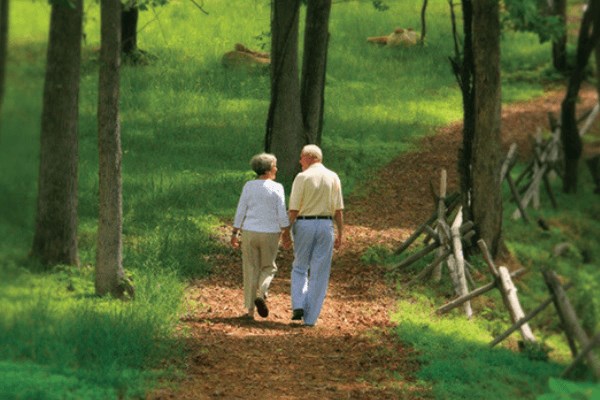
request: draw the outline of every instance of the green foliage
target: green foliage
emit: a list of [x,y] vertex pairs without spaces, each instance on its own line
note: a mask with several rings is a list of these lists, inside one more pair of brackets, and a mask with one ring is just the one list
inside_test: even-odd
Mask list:
[[528,358],[529,360],[536,361],[548,361],[549,359],[548,353],[550,352],[550,348],[543,343],[535,342],[524,342],[520,345],[522,346],[521,350],[521,354]]
[[131,0],[125,3],[133,3],[137,6],[140,11],[144,11],[150,9],[152,9],[163,6],[169,3],[169,1],[167,0]]
[[385,11],[389,10],[389,6],[384,2],[380,0],[373,0],[372,3],[373,6],[376,10],[381,11]]
[[375,245],[366,249],[361,256],[360,260],[364,263],[368,265],[381,265],[387,262],[392,252],[388,247],[381,245]]
[[537,400],[594,400],[600,398],[600,384],[593,384],[578,382],[573,382],[560,379],[550,378],[548,384],[550,392],[537,397]]
[[516,31],[532,32],[538,35],[540,43],[553,40],[558,38],[565,34],[564,24],[558,16],[546,15],[541,11],[548,7],[545,0],[504,0],[505,10],[501,17],[503,25]]

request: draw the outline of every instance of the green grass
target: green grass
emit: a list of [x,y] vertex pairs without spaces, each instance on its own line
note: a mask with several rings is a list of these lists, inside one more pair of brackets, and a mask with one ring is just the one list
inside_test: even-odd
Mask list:
[[492,338],[487,330],[475,322],[466,320],[463,316],[437,317],[431,315],[433,303],[423,295],[416,295],[409,300],[400,301],[398,311],[393,320],[398,323],[397,332],[401,339],[416,349],[421,367],[417,375],[423,386],[431,388],[434,399],[490,399],[494,398],[517,399],[535,398],[536,394],[543,393],[547,379],[560,373],[561,369],[557,364],[530,360],[505,349],[491,349],[486,345]]
[[[221,66],[219,57],[237,42],[268,50],[270,9],[269,1],[205,2],[206,16],[190,2],[177,1],[140,15],[139,46],[157,59],[144,67],[123,66],[121,73],[121,107],[123,164],[124,265],[135,281],[136,300],[121,304],[92,296],[98,209],[98,168],[96,112],[98,75],[99,16],[97,3],[86,3],[85,34],[80,95],[79,160],[79,249],[82,269],[62,268],[43,274],[26,257],[32,243],[37,186],[40,118],[49,12],[47,1],[11,1],[10,38],[6,94],[0,122],[0,307],[0,398],[88,398],[141,397],[164,371],[160,360],[177,356],[180,343],[174,329],[181,306],[186,279],[206,275],[214,265],[214,254],[230,251],[215,239],[216,227],[231,220],[242,185],[251,176],[247,160],[261,150],[270,95],[268,75],[228,70]],[[368,2],[343,2],[334,4],[331,17],[323,141],[326,164],[340,173],[346,195],[357,192],[369,176],[403,151],[414,149],[415,139],[433,133],[437,127],[462,119],[461,96],[447,60],[453,51],[447,3],[432,1],[428,8],[428,32],[426,46],[407,49],[384,49],[367,43],[366,37],[387,34],[397,26],[419,28],[420,2],[391,2],[388,12],[379,12]],[[540,46],[533,35],[506,33],[502,44],[503,98],[505,102],[528,99],[543,92],[536,75],[548,70],[550,46]],[[431,371],[423,379],[437,393],[459,393],[466,388],[445,388],[449,380],[437,380]],[[536,253],[532,245],[510,242],[518,254]],[[460,352],[482,346],[456,337]],[[412,330],[406,322],[398,329],[403,340],[409,340]],[[578,245],[598,255],[594,239]],[[379,260],[385,256],[376,248],[364,259]],[[592,225],[585,225],[580,236],[597,234]],[[541,372],[535,379],[540,384],[548,372]],[[482,335],[488,326],[473,328]],[[508,231],[507,238],[521,233]],[[426,340],[434,343],[437,333]]]
[[118,392],[136,398],[142,397],[158,378],[174,372],[166,370],[161,364],[165,359],[182,357],[182,346],[174,329],[182,309],[183,285],[177,274],[148,269],[133,278],[136,288],[136,301],[120,302],[94,297],[92,268],[57,267],[50,273],[32,273],[13,265],[10,269],[4,268],[0,282],[0,307],[3,311],[0,321],[0,371],[0,398],[98,398],[114,398]]

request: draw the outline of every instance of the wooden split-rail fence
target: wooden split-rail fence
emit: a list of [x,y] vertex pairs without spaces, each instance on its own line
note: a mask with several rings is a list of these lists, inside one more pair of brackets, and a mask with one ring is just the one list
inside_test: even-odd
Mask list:
[[[511,215],[514,220],[521,218],[527,223],[531,221],[526,209],[530,203],[534,209],[539,209],[541,186],[543,186],[553,207],[557,209],[557,202],[552,190],[551,181],[555,176],[563,177],[562,158],[563,154],[560,127],[553,117],[549,115],[552,132],[551,136],[544,140],[540,130],[536,133],[534,145],[533,158],[514,180],[510,173],[516,162],[517,146],[514,142],[509,149],[502,165],[500,175],[500,183],[507,181],[511,194],[511,200],[516,203],[516,208]],[[577,122],[581,127],[578,132],[582,136],[588,131],[600,110],[600,105],[596,104],[593,108],[582,116]],[[597,186],[600,187],[600,177],[598,177],[597,164],[600,160],[592,158],[587,163]]]
[[[473,312],[470,301],[475,298],[494,289],[498,289],[512,322],[512,326],[489,343],[493,347],[519,329],[524,344],[535,343],[536,339],[528,322],[553,302],[561,322],[574,359],[572,363],[560,376],[566,377],[584,358],[596,378],[600,380],[600,363],[593,350],[600,345],[600,332],[590,339],[581,326],[578,318],[565,293],[572,285],[562,286],[554,271],[543,271],[544,277],[551,296],[526,315],[519,301],[517,288],[513,280],[528,272],[523,268],[513,271],[504,266],[496,266],[483,239],[476,243],[492,277],[489,283],[477,287],[469,271],[473,267],[464,258],[463,243],[471,246],[471,240],[475,235],[473,222],[463,220],[459,194],[454,193],[446,197],[446,171],[442,170],[440,181],[440,194],[437,199],[437,210],[404,241],[395,253],[400,255],[420,237],[424,236],[423,247],[407,257],[393,268],[398,269],[405,268],[435,251],[435,258],[408,282],[408,287],[427,278],[432,278],[436,281],[440,281],[442,265],[446,264],[455,290],[456,298],[435,310],[440,315],[462,306],[467,318],[472,318]],[[507,174],[510,169],[507,165],[502,173]],[[469,285],[474,288],[469,291]],[[453,221],[449,226],[448,220]]]

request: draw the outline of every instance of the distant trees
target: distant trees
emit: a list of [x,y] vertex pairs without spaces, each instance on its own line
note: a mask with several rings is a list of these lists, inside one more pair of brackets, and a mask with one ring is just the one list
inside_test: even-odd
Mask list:
[[[163,6],[167,4],[169,0],[124,0],[121,4],[121,43],[122,61],[129,64],[135,65],[146,64],[156,57],[150,55],[145,51],[138,47],[138,30],[139,12],[155,6]],[[192,0],[192,1],[202,12],[206,13],[203,9]]]
[[82,0],[65,1],[57,0],[52,4],[42,111],[37,211],[34,238],[31,254],[47,266],[60,263],[78,265],[77,240],[77,189],[78,167],[78,103],[81,57],[82,17]]
[[331,0],[308,0],[305,26],[304,53],[301,82],[298,73],[298,41],[300,0],[287,1],[283,0],[273,0],[271,28],[272,37],[271,54],[271,99],[266,126],[265,143],[265,151],[277,154],[281,178],[285,182],[291,182],[299,167],[298,160],[301,148],[308,143],[320,144],[323,125],[324,95],[329,33],[328,28],[331,5]]
[[138,51],[137,42],[137,30],[139,15],[139,10],[136,0],[130,1],[132,0],[122,3],[121,22],[121,50],[124,55],[132,55]]
[[547,2],[550,14],[558,18],[558,20],[561,24],[563,32],[557,37],[552,40],[552,53],[553,65],[555,69],[561,72],[566,72],[568,68],[567,55],[567,47],[566,49],[567,39],[566,25],[567,19],[567,0],[548,0]]
[[122,155],[120,133],[119,108],[119,94],[121,22],[121,4],[119,0],[101,0],[101,41],[98,98],[98,134],[99,156],[99,212],[95,288],[98,295],[112,294],[116,297],[122,297],[126,291],[133,295],[132,288],[126,279],[122,263],[122,192],[121,169]]
[[540,42],[552,41],[552,55],[553,65],[557,71],[563,73],[567,72],[568,67],[566,46],[567,38],[566,26],[567,8],[567,0],[503,0],[503,12],[502,21],[504,25],[509,27],[514,30],[531,32],[537,34]]
[[4,96],[5,88],[6,66],[7,56],[8,34],[8,26],[9,4],[9,0],[0,0],[0,111],[1,113]]
[[578,171],[578,166],[583,147],[576,120],[576,104],[580,88],[585,76],[585,69],[591,53],[600,43],[600,0],[590,0],[582,18],[578,39],[576,59],[575,64],[570,76],[565,97],[561,106],[561,139],[564,151],[565,171],[563,182],[563,191],[567,193],[573,193],[577,191]]

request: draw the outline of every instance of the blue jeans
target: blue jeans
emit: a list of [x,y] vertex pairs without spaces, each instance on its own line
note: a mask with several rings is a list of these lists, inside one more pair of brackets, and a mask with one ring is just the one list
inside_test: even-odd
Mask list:
[[309,325],[314,325],[318,319],[327,291],[330,274],[334,242],[334,228],[332,220],[296,220],[292,229],[294,240],[294,260],[291,275],[291,291],[292,309],[304,309],[304,324]]

